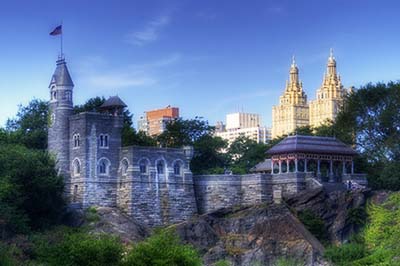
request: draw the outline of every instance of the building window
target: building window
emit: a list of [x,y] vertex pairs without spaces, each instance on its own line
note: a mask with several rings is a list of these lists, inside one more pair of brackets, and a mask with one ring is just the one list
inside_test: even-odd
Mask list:
[[56,91],[52,91],[51,94],[51,98],[52,100],[56,100],[57,98],[57,92]]
[[76,158],[73,162],[73,175],[75,176],[79,176],[81,172],[81,165],[79,159]]
[[121,171],[122,175],[127,175],[129,164],[127,160],[128,159],[123,159],[121,162]]
[[144,159],[142,159],[139,164],[140,173],[143,174],[147,174],[148,172],[148,162]]
[[65,94],[67,100],[71,100],[72,99],[71,94],[71,92],[70,91],[66,91]]
[[109,136],[105,134],[100,134],[99,139],[99,146],[102,148],[108,148],[109,146]]
[[108,159],[104,158],[103,158],[99,160],[98,166],[98,170],[100,175],[107,175],[109,174],[110,162]]
[[164,174],[164,163],[162,161],[158,161],[157,164],[157,173],[160,174]]
[[74,134],[73,137],[73,147],[76,148],[80,147],[80,135],[78,134]]
[[174,165],[174,174],[177,175],[182,175],[181,168],[181,164],[180,162],[176,162]]

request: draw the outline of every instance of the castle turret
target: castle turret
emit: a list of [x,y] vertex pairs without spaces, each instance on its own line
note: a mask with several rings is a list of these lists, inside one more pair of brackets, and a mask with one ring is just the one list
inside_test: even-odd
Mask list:
[[48,132],[48,150],[55,156],[58,173],[62,175],[67,179],[70,177],[69,148],[69,118],[73,113],[73,105],[72,96],[74,84],[73,83],[64,59],[62,58],[56,61],[56,68],[51,80],[49,87],[50,91],[50,97],[49,110],[50,118]]

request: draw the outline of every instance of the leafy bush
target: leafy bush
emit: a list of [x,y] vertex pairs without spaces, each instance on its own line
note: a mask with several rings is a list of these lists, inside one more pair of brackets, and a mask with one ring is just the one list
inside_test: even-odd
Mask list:
[[4,244],[0,243],[0,266],[12,266],[17,265],[17,263],[13,257],[10,250],[9,251],[9,247]]
[[168,230],[163,230],[154,234],[144,241],[134,246],[127,256],[127,257],[123,264],[125,266],[146,266],[150,265],[155,266],[201,266],[201,260],[196,250],[190,246],[181,244],[177,236],[172,232]]
[[225,260],[221,260],[217,261],[214,265],[215,266],[230,266],[231,264],[229,261]]
[[300,220],[304,225],[316,238],[322,242],[327,242],[328,240],[328,236],[326,228],[323,220],[313,212],[307,209],[303,211],[298,213],[298,217]]
[[304,262],[298,259],[290,258],[280,258],[272,265],[277,266],[296,266],[303,265],[304,263]]
[[30,229],[40,229],[55,223],[60,216],[64,206],[63,195],[63,179],[57,175],[54,169],[54,162],[46,152],[37,150],[31,150],[25,147],[17,145],[9,145],[5,144],[0,146],[0,238],[6,236],[6,233],[15,233],[26,232]]
[[55,266],[108,266],[119,265],[122,259],[123,247],[119,240],[117,238],[105,235],[94,235],[68,228],[59,228],[58,230],[54,230],[42,235],[37,236],[34,240],[35,246],[35,256],[37,261],[46,265]]
[[364,257],[366,254],[365,246],[362,244],[349,243],[338,247],[334,246],[330,247],[325,250],[325,252],[324,256],[336,265],[341,266],[346,266],[350,262]]
[[364,207],[359,207],[357,208],[351,208],[348,213],[348,222],[351,224],[358,225],[356,226],[361,226],[365,224],[367,219],[367,215],[366,211]]

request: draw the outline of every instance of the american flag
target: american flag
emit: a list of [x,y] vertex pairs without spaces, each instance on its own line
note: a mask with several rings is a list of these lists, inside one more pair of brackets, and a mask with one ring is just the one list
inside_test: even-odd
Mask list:
[[57,26],[51,33],[50,31],[50,35],[51,35],[53,36],[62,34],[62,25]]

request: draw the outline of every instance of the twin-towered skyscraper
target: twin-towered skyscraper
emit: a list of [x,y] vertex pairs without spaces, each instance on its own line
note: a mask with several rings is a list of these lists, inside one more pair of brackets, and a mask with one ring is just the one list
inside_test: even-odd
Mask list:
[[331,50],[327,65],[327,71],[324,75],[323,83],[317,91],[317,98],[308,103],[306,94],[304,92],[302,83],[299,79],[299,70],[293,57],[290,69],[289,81],[286,82],[286,87],[284,92],[280,99],[279,105],[273,106],[272,115],[272,139],[282,135],[294,132],[296,128],[309,125],[313,127],[319,126],[328,120],[334,120],[342,105],[344,97],[347,92],[343,87],[340,77],[337,73],[336,66],[336,61]]

